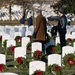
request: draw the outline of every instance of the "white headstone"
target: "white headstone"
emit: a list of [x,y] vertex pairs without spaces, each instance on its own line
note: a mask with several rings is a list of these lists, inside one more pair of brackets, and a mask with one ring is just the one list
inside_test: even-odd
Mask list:
[[6,55],[4,54],[0,54],[0,64],[2,64],[6,65]]
[[56,46],[59,42],[60,44],[60,38],[58,37],[56,37],[55,44]]
[[25,36],[31,35],[32,37],[32,32],[30,31],[26,31],[25,34]]
[[29,63],[29,75],[31,75],[37,70],[45,71],[46,70],[46,66],[45,62],[41,61],[33,61]]
[[16,46],[16,41],[14,40],[8,40],[7,43],[7,47],[14,46]]
[[17,36],[21,36],[21,32],[15,32],[14,34],[14,38]]
[[75,53],[75,42],[73,43],[74,51]]
[[26,47],[29,42],[30,42],[30,38],[26,37],[23,37],[22,40],[22,47]]
[[22,47],[16,47],[14,51],[14,58],[22,57],[26,58],[26,48]]
[[6,34],[3,34],[2,37],[2,45],[5,40],[10,40],[11,39],[10,35]]
[[63,47],[62,48],[62,57],[66,56],[64,55],[67,54],[74,53],[74,48],[71,46],[65,46]]
[[66,34],[66,39],[71,38],[72,40],[72,35],[70,34]]
[[36,52],[34,51],[38,50],[42,51],[42,43],[38,42],[33,42],[32,45],[32,52]]
[[10,72],[2,72],[4,73],[0,73],[0,75],[18,75],[18,74]]
[[48,55],[48,66],[51,65],[56,64],[60,66],[61,66],[61,55],[57,54],[50,54],[52,55]]

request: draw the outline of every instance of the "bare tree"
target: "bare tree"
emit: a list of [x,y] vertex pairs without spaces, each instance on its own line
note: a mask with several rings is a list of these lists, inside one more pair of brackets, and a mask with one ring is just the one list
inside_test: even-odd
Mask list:
[[0,0],[1,3],[4,4],[9,4],[9,13],[10,15],[9,16],[11,21],[11,5],[14,4],[21,5],[23,9],[23,16],[26,16],[27,12],[26,14],[26,10],[33,10],[34,12],[33,4],[37,2],[38,3],[40,4],[40,9],[42,5],[42,3],[47,3],[48,0]]

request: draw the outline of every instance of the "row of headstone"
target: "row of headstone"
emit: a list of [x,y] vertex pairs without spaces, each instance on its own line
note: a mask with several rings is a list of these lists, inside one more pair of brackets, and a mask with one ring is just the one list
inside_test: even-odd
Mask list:
[[[40,70],[45,72],[46,70],[46,63],[42,61],[36,60],[37,61],[33,61],[29,63],[29,75],[32,75],[35,71]],[[48,55],[48,66],[51,65],[56,64],[60,66],[61,66],[61,55],[57,54],[50,54],[52,55]],[[58,62],[57,60],[58,58]]]
[[25,37],[29,35],[32,36],[32,35],[34,31],[34,26],[30,26],[28,29],[28,26],[4,26],[6,27],[0,26],[0,36],[2,36],[2,43],[5,39],[6,40],[10,39],[8,40],[13,39],[15,39],[16,35],[17,36]]
[[[14,51],[14,61],[17,57],[23,57],[26,58],[26,48],[25,48],[27,44],[29,42],[29,39],[27,37],[25,38],[25,37],[23,39],[22,47],[16,47]],[[47,57],[50,59],[48,60],[48,65],[57,64],[61,66],[61,55],[60,56],[58,54],[53,54]],[[74,53],[74,47],[71,47],[71,46],[66,46],[62,48],[62,57],[64,57],[65,56],[65,54]],[[36,50],[39,50],[42,51],[42,44],[38,42],[34,42],[34,43],[32,43],[32,53],[35,52]],[[6,57],[4,56],[4,57],[1,57],[2,59],[0,59],[2,61],[6,64]],[[8,44],[12,44],[15,45],[15,42],[13,42],[10,40],[8,39]],[[33,71],[34,69],[32,69],[31,71],[29,70],[29,72],[31,72],[31,73],[29,73],[31,75],[33,72],[31,72],[31,71]],[[57,58],[59,58],[59,62],[57,61]],[[9,41],[11,41],[11,43],[9,43]],[[8,45],[7,47],[11,45]],[[7,37],[7,35],[5,37]],[[5,59],[3,60],[3,58]],[[28,39],[28,41],[27,40]],[[54,59],[52,60],[52,59]],[[9,37],[8,37],[9,38]],[[26,38],[27,38],[27,39]],[[26,40],[26,41],[25,41]],[[23,43],[24,43],[24,44]],[[75,43],[74,43],[75,44]],[[74,46],[75,46],[75,45]],[[25,46],[25,47],[24,46]],[[68,49],[68,50],[67,50]],[[30,69],[30,68],[29,68]]]
[[[34,71],[38,70],[45,71],[46,69],[46,63],[42,61],[38,61],[40,60],[36,61],[38,60],[34,61],[33,61],[29,63],[29,75],[31,75],[35,72]],[[57,64],[57,65],[61,66],[61,55],[57,54],[51,54],[53,55],[49,55],[48,58],[48,66],[53,64]],[[15,56],[14,57],[16,60],[17,56],[20,57],[21,57],[21,56],[25,58],[25,56],[23,56],[24,51],[20,51],[25,49],[22,49],[24,48],[19,47],[15,49],[15,52],[19,55]],[[2,64],[6,65],[6,55],[2,54],[0,54],[0,64]],[[22,56],[21,54],[22,52]],[[57,60],[58,58],[58,62]],[[20,53],[17,53],[18,52]],[[3,75],[3,74],[2,73],[2,75]]]
[[[32,35],[34,31],[34,27],[32,26],[28,28],[28,26],[15,26],[13,27],[15,28],[11,27],[7,26],[9,27],[5,27],[5,32],[4,30],[5,33],[10,35],[14,37],[15,39],[15,36],[13,36],[17,34],[23,37],[24,37],[28,35]],[[19,33],[14,33],[17,32]]]
[[[25,31],[29,31],[27,32],[26,33],[27,36],[27,33],[32,34],[34,31],[34,26],[30,26],[28,29],[28,26],[7,26],[3,27],[5,26],[0,26],[0,31],[3,31],[7,34],[11,34],[13,32],[21,32],[21,35],[24,36],[25,36]],[[75,27],[71,25],[72,26],[66,26],[67,30],[67,34],[69,34],[75,31]],[[50,34],[51,28],[54,26],[47,26],[47,32],[51,37],[51,32]],[[74,34],[72,34],[73,39],[74,38]],[[69,31],[69,32],[68,33],[68,31]]]
[[[70,34],[67,33],[65,38],[66,40],[69,39],[75,39],[75,32],[73,32]],[[60,38],[61,37],[57,36],[55,41],[55,45],[58,45],[56,44],[60,43]]]
[[[42,71],[45,71],[46,67],[44,62],[42,63],[43,64],[43,68],[42,65],[41,65],[41,63],[42,61],[38,61],[38,62],[37,61],[30,62],[30,64],[29,64],[29,75],[30,75],[35,72],[34,71],[41,69]],[[62,65],[61,62],[62,62],[61,55],[58,54],[51,54],[51,55],[48,55],[48,66],[53,64],[58,64],[60,66]],[[22,47],[16,47],[14,51],[14,61],[17,57],[23,57],[26,58],[26,51],[25,48]],[[65,56],[65,54],[73,53],[74,54],[74,48],[70,46],[65,46],[62,48],[62,58]],[[42,46],[41,43],[37,42],[32,43],[32,53],[35,52],[36,50],[42,50]],[[6,55],[0,54],[0,62],[1,64],[6,64]],[[57,59],[59,60],[57,61]],[[42,66],[40,67],[40,65]],[[36,65],[36,64],[38,64]],[[37,66],[38,65],[38,67]],[[68,50],[67,49],[68,49]],[[39,64],[40,63],[40,64]],[[44,64],[43,63],[44,63]],[[35,68],[36,67],[36,68]]]
[[[51,65],[56,64],[60,66],[64,65],[62,63],[63,60],[62,59],[65,55],[73,53],[71,54],[74,54],[74,48],[71,46],[64,46],[62,49],[62,56],[58,54],[54,54],[48,55],[48,66]],[[45,62],[39,61],[33,61],[29,63],[29,75],[32,75],[35,71],[40,70],[45,72],[46,70],[46,66]],[[75,46],[75,43],[74,44]]]

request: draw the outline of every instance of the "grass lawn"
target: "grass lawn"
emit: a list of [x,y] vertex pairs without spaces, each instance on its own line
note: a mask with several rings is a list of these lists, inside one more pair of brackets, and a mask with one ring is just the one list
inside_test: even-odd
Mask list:
[[[1,20],[0,23],[0,25],[4,25],[2,26],[9,25],[20,25],[20,22],[18,20],[10,21],[12,20],[4,21]],[[57,21],[48,21],[49,25],[57,25]],[[75,25],[75,21],[74,21],[70,23],[72,24],[70,25]],[[33,22],[33,25],[35,25],[35,19]],[[25,25],[27,25],[27,21],[25,21]]]

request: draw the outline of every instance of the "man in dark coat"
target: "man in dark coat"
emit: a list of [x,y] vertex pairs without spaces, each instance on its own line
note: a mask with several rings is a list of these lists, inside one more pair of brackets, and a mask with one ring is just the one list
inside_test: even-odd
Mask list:
[[46,41],[46,30],[47,32],[46,24],[46,20],[41,13],[41,10],[37,10],[36,13],[37,17],[36,18],[36,28],[35,26],[33,37],[35,34],[35,40],[42,43],[42,49],[44,53],[45,51],[45,46],[44,45]]
[[53,19],[58,20],[57,30],[58,30],[60,38],[61,49],[62,51],[62,47],[66,45],[66,40],[65,39],[66,29],[67,19],[65,15],[64,16],[64,11],[61,7],[58,11],[58,15],[60,16],[52,17],[47,18],[50,20]]
[[31,11],[30,11],[27,16],[27,18],[28,26],[32,26],[33,24],[32,13]]
[[28,26],[32,26],[33,24],[32,15],[31,17],[27,19],[28,23]]
[[23,16],[20,20],[20,24],[25,24],[25,17]]

